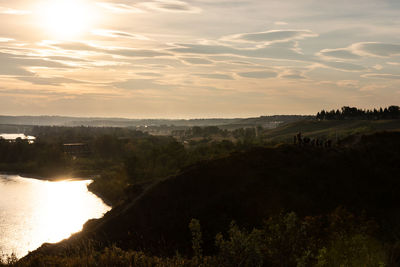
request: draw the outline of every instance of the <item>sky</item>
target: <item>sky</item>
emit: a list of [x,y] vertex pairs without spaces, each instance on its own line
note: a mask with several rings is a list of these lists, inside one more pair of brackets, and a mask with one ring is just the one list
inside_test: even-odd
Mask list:
[[360,108],[370,108],[400,104],[400,1],[395,0],[201,0],[28,0],[0,0],[0,115],[53,115],[146,118],[181,118],[244,117],[279,114],[314,114],[323,109],[335,109],[345,106],[356,106]]

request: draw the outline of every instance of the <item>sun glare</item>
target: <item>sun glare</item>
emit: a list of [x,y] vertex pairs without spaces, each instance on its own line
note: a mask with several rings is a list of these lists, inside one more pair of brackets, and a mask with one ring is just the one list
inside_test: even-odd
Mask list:
[[76,38],[88,31],[93,26],[95,15],[88,2],[83,0],[52,0],[42,3],[40,6],[38,12],[42,26],[53,38],[62,39],[67,39]]

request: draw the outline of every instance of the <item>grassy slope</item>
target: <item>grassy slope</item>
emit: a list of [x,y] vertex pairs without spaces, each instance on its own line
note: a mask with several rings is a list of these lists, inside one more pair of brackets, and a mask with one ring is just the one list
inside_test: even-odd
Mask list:
[[305,136],[313,138],[319,138],[336,140],[336,136],[340,139],[352,134],[369,133],[386,130],[400,130],[400,120],[379,120],[375,121],[369,120],[333,120],[327,121],[305,120],[284,125],[275,129],[264,131],[263,136],[267,141],[278,142],[284,141],[289,142],[293,142],[293,136],[297,134],[299,131]]

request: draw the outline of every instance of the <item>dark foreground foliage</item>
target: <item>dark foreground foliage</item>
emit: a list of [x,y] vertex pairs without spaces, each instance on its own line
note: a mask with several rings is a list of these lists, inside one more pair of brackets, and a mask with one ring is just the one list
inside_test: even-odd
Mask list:
[[239,227],[232,221],[227,232],[216,234],[215,241],[217,251],[214,255],[204,256],[202,249],[202,233],[199,221],[194,219],[188,224],[192,234],[192,245],[193,253],[191,257],[178,255],[167,257],[154,256],[142,252],[120,249],[114,245],[99,250],[90,242],[83,243],[73,249],[56,254],[36,253],[16,262],[11,259],[5,266],[140,266],[254,266],[314,266],[318,267],[341,266],[357,267],[362,266],[396,266],[395,258],[396,254],[395,246],[383,244],[375,237],[377,224],[362,217],[356,217],[343,209],[339,208],[325,216],[317,216],[300,218],[294,213],[281,214],[264,221],[261,227],[248,230]]

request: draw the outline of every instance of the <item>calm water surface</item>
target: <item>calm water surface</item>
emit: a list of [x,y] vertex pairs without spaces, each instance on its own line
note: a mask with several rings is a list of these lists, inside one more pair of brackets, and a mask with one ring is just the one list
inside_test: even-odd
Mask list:
[[65,181],[53,182],[23,178],[19,176],[0,175],[0,254],[9,254],[14,253],[19,257],[25,256],[28,252],[37,249],[43,242],[57,242],[68,237],[73,233],[80,231],[83,225],[88,219],[100,217],[111,208],[103,203],[104,202],[86,189],[91,180],[77,181]]

